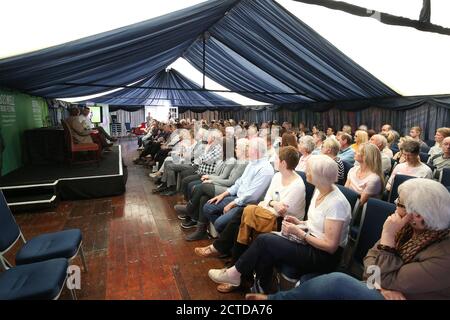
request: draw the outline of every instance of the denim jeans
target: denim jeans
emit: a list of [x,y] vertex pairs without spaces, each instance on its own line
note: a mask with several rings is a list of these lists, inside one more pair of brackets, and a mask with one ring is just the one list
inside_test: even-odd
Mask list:
[[242,209],[241,207],[235,207],[226,213],[223,213],[223,208],[231,202],[237,198],[234,196],[227,196],[222,201],[217,204],[212,204],[206,203],[203,208],[203,216],[209,221],[213,223],[216,230],[219,233],[224,230],[229,221],[233,218],[234,215]]
[[384,298],[378,290],[368,288],[365,282],[362,282],[344,273],[335,272],[313,278],[288,291],[280,292],[268,296],[269,300],[384,300]]

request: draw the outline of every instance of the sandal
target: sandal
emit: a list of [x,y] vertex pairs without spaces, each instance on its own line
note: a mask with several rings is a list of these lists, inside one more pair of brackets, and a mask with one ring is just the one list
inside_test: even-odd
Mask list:
[[220,252],[216,251],[212,249],[214,247],[211,245],[204,247],[198,247],[194,249],[195,254],[196,254],[201,257],[205,258],[210,257],[216,257],[220,255]]
[[232,292],[238,289],[240,287],[230,284],[226,283],[222,283],[217,286],[217,290],[222,293],[227,293]]

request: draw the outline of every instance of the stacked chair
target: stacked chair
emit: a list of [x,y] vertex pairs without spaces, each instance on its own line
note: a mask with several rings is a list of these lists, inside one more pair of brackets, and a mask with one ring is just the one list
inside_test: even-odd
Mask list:
[[[26,241],[10,210],[2,192],[0,190],[0,265],[6,271],[0,272],[0,300],[37,299],[58,299],[68,278],[67,269],[71,260],[80,254],[84,269],[87,272],[86,263],[82,246],[82,237],[80,229],[74,229],[51,233],[43,234]],[[19,239],[24,243],[15,256],[15,267],[6,259],[5,255],[11,248],[15,246]],[[76,299],[75,291],[71,289],[72,298]]]

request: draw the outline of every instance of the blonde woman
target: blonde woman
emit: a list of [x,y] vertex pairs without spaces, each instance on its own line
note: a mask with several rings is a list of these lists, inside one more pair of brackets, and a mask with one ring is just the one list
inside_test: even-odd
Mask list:
[[374,144],[366,143],[359,147],[355,154],[355,160],[358,161],[359,165],[354,167],[349,170],[345,187],[349,188],[360,194],[360,203],[363,204],[367,202],[368,198],[373,197],[379,197],[383,190],[384,182],[382,170],[381,154],[378,148]]
[[363,144],[368,142],[369,138],[368,137],[368,133],[365,131],[361,130],[357,130],[354,137],[355,143],[351,145],[351,146],[355,152],[358,150],[359,146]]

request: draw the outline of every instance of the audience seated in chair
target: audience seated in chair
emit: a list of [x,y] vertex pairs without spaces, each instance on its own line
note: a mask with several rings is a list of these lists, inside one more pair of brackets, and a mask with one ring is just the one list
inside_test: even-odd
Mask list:
[[441,173],[444,168],[450,168],[450,137],[446,137],[442,142],[442,153],[441,153],[429,158],[429,164],[431,165],[435,168],[434,177],[435,179],[439,179]]
[[355,152],[351,146],[352,140],[352,138],[350,134],[344,132],[336,137],[340,145],[340,150],[338,154],[339,158],[343,161],[345,161],[353,165],[355,161],[354,158]]
[[236,158],[230,158],[224,161],[222,172],[217,172],[212,175],[205,175],[201,177],[200,184],[196,184],[193,188],[191,197],[186,205],[175,205],[175,209],[180,219],[183,219],[181,226],[186,229],[196,227],[198,232],[194,232],[186,237],[186,240],[191,241],[203,239],[207,235],[202,231],[202,224],[206,224],[206,220],[203,215],[202,209],[208,200],[224,192],[235,183],[238,178],[241,177],[248,163],[249,140],[245,138],[237,140],[236,149]]
[[344,165],[342,161],[337,155],[339,151],[340,146],[338,142],[335,138],[327,138],[322,145],[321,153],[328,156],[334,160],[337,163],[338,167],[338,179],[337,184],[344,185],[345,173]]
[[439,154],[442,153],[442,144],[443,140],[447,137],[450,137],[450,128],[446,127],[442,127],[437,129],[434,137],[435,141],[435,145],[431,147],[429,151],[430,158],[434,157],[434,156]]
[[315,148],[315,145],[314,140],[311,136],[305,135],[306,136],[302,136],[299,140],[298,149],[301,155],[299,162],[296,168],[295,167],[295,171],[303,171],[303,173],[306,169],[306,164],[308,160]]
[[[450,299],[450,278],[447,273],[450,268],[450,237],[448,228],[450,224],[450,196],[445,187],[435,181],[421,178],[414,178],[403,183],[400,187],[396,211],[388,218],[384,224],[380,239],[367,254],[364,260],[365,269],[364,282],[342,273],[331,273],[314,278],[287,292],[280,292],[266,296],[261,294],[247,294],[246,299],[264,300],[293,299],[310,300],[333,300],[337,299],[354,300],[427,300]],[[374,267],[379,267],[379,283],[374,276]]]
[[248,249],[239,259],[233,267],[226,269],[211,269],[208,274],[213,281],[220,284],[227,284],[231,286],[239,286],[241,282],[241,276],[247,276],[256,272],[256,280],[265,293],[270,291],[274,266],[284,264],[300,269],[305,273],[314,272],[330,272],[336,268],[340,260],[343,249],[346,245],[351,215],[351,208],[346,198],[334,184],[337,180],[338,170],[336,162],[324,155],[311,156],[307,164],[307,180],[317,187],[308,212],[308,221],[302,221],[289,215],[283,220],[281,235],[271,233],[259,235]]
[[399,164],[394,168],[390,177],[386,185],[386,189],[389,191],[396,174],[401,174],[418,177],[427,178],[432,178],[432,172],[430,168],[425,164],[421,162],[419,157],[420,147],[420,143],[414,140],[410,139],[402,142],[402,151],[405,158],[405,162]]
[[202,212],[205,220],[201,216],[198,221],[205,221],[205,224],[197,225],[197,232],[206,234],[206,229],[209,222],[214,223],[215,229],[220,233],[234,216],[240,217],[245,206],[250,203],[256,203],[261,199],[269,185],[273,176],[274,172],[273,168],[266,157],[266,152],[267,148],[265,139],[255,137],[249,141],[249,163],[246,167],[244,172],[240,178],[236,180],[235,184],[219,195],[209,200],[203,207]]
[[381,197],[383,189],[384,183],[383,175],[381,165],[381,154],[378,148],[374,145],[369,143],[361,144],[355,154],[355,160],[359,165],[352,167],[348,173],[345,187],[349,188],[360,194],[360,203],[364,204],[369,197]]
[[[210,246],[195,249],[195,253],[203,257],[213,256],[218,254],[227,255],[231,253],[232,257],[232,263],[236,262],[243,253],[259,234],[275,231],[282,226],[279,224],[285,216],[289,215],[303,221],[305,213],[305,185],[302,178],[293,170],[299,161],[298,151],[293,147],[290,146],[281,148],[279,158],[279,167],[280,171],[275,174],[263,200],[257,205],[247,205],[242,214],[242,218],[237,216],[231,220],[215,242]],[[230,292],[235,287],[224,284],[217,287],[220,292]]]

